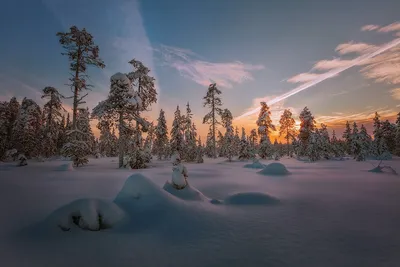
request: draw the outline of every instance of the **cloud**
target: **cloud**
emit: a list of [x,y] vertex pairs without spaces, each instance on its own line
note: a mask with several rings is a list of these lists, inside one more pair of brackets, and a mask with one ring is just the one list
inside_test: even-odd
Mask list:
[[390,92],[393,98],[397,100],[400,100],[400,88],[394,88],[396,89],[392,89]]
[[394,23],[393,23],[384,27],[379,28],[378,32],[382,32],[386,33],[388,32],[392,32],[396,31],[394,32],[400,31],[400,22],[396,22]]
[[287,78],[287,82],[294,83],[300,83],[309,82],[314,80],[320,77],[320,74],[310,73],[303,73],[296,75],[288,79]]
[[344,113],[340,112],[336,113],[332,113],[335,115],[316,115],[316,120],[318,124],[323,123],[327,125],[332,128],[338,128],[342,129],[347,121],[352,122],[356,121],[358,125],[359,124],[371,124],[372,120],[375,115],[375,112],[378,112],[380,116],[387,119],[392,120],[396,118],[397,112],[392,109],[388,109],[387,107],[379,108],[372,108],[372,107],[357,113]]
[[201,58],[197,54],[190,50],[162,45],[158,51],[162,57],[163,64],[176,69],[182,76],[192,80],[197,83],[204,86],[208,86],[210,83],[215,82],[221,87],[232,88],[234,83],[239,84],[245,81],[254,79],[252,72],[254,71],[261,70],[265,68],[263,65],[255,65],[243,63],[238,61],[223,63],[209,62],[198,58]]
[[317,70],[330,70],[338,68],[346,67],[352,64],[353,64],[353,60],[348,60],[335,59],[331,60],[322,60],[318,62],[315,64],[314,65],[312,69]]
[[361,54],[369,53],[378,48],[377,46],[369,44],[363,43],[357,43],[353,41],[352,42],[344,43],[337,46],[335,50],[339,53],[338,54],[342,55],[354,53]]
[[375,25],[369,24],[371,25],[366,25],[361,28],[362,31],[372,31],[376,30],[381,26]]

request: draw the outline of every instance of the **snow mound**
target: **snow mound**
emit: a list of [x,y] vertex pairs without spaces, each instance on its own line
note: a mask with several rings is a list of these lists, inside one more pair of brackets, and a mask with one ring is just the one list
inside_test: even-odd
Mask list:
[[266,175],[287,175],[291,173],[287,170],[286,166],[281,163],[272,163],[265,166],[265,168],[258,172],[259,174]]
[[123,219],[125,214],[117,205],[109,201],[98,199],[78,199],[54,211],[48,218],[49,223],[59,228],[64,231],[69,231],[73,228],[79,228],[84,230],[97,231],[110,228]]
[[146,209],[150,209],[151,207],[155,207],[159,208],[171,202],[171,198],[170,194],[161,188],[147,177],[141,174],[133,174],[126,180],[122,188],[114,200],[117,205],[127,210],[133,211],[141,208]]
[[189,185],[187,185],[184,189],[178,190],[173,187],[171,183],[167,181],[164,185],[163,188],[165,191],[177,197],[178,198],[185,200],[202,201],[207,200],[207,199],[200,191],[193,187]]
[[262,169],[266,167],[266,165],[259,162],[259,160],[255,160],[255,161],[252,162],[254,163],[244,165],[244,168],[261,169]]
[[227,205],[269,205],[278,204],[280,201],[276,198],[260,192],[245,192],[241,193],[238,193],[231,195],[226,198],[225,199],[223,203]]
[[61,165],[56,168],[56,171],[72,171],[74,170],[73,166],[73,162],[68,162],[70,163],[66,163]]

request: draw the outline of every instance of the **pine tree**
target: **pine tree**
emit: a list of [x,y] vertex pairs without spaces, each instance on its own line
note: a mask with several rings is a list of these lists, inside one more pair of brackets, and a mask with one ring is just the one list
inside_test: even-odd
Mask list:
[[187,104],[186,115],[184,118],[183,124],[184,130],[184,141],[183,152],[182,154],[184,159],[188,162],[192,162],[196,161],[196,157],[197,146],[196,141],[197,131],[195,126],[192,122],[192,118],[193,114],[191,112],[190,106],[188,102]]
[[370,151],[371,137],[367,132],[367,131],[364,125],[361,125],[360,131],[356,137],[354,137],[356,140],[356,144],[354,145],[354,149],[355,157],[357,161],[365,161]]
[[250,146],[248,142],[246,137],[245,128],[242,127],[242,134],[240,142],[239,153],[239,159],[242,160],[247,160],[253,157],[250,151]]
[[225,155],[228,159],[228,161],[232,161],[232,157],[233,157],[235,153],[234,150],[235,150],[234,143],[234,131],[232,125],[232,123],[233,117],[231,113],[228,109],[224,109],[221,116],[222,123],[224,127],[226,130],[224,138],[223,146],[223,150]]
[[396,147],[395,151],[395,155],[400,156],[400,111],[397,115],[396,124],[396,136],[395,141],[396,139],[395,147]]
[[42,123],[42,113],[41,109],[36,102],[30,99],[24,98],[21,105],[17,118],[14,124],[12,135],[14,143],[18,152],[23,154],[29,158],[31,157],[38,156],[40,152],[40,138]]
[[352,154],[351,147],[352,139],[352,132],[351,130],[349,121],[346,122],[345,131],[343,133],[342,138],[344,139],[346,146],[346,151],[348,154]]
[[110,82],[111,82],[110,91],[107,99],[101,102],[93,109],[92,116],[99,120],[103,119],[115,122],[117,122],[119,133],[119,138],[118,143],[119,149],[119,167],[124,167],[124,150],[128,141],[128,136],[127,132],[132,131],[129,122],[134,121],[138,122],[146,132],[149,124],[146,120],[137,115],[137,109],[140,108],[142,102],[137,91],[133,89],[132,83],[126,74],[117,73],[111,77]]
[[308,156],[309,160],[313,162],[318,160],[321,158],[320,149],[319,138],[320,138],[318,129],[314,129],[316,130],[313,132],[309,132],[308,136],[308,140],[306,148],[306,156]]
[[[299,118],[300,120],[299,144],[299,152],[301,156],[305,151],[312,151],[312,149],[308,150],[307,148],[309,141],[310,136],[315,130],[315,122],[314,117],[307,107],[305,107],[300,114]],[[314,138],[315,139],[315,135]]]
[[224,138],[223,134],[219,131],[218,130],[218,135],[217,146],[218,156],[221,157],[225,157],[226,154],[224,144]]
[[235,132],[233,145],[234,151],[234,156],[239,156],[240,147],[241,139],[239,135],[239,129],[236,125],[235,130]]
[[180,154],[182,154],[184,144],[183,129],[183,118],[180,112],[179,106],[177,106],[177,108],[174,114],[174,118],[170,135],[171,135],[170,145],[171,147],[171,153],[175,154],[177,152]]
[[252,129],[249,136],[250,151],[252,155],[254,158],[257,153],[257,145],[258,147],[257,140],[258,138],[256,129]]
[[396,148],[396,129],[395,125],[391,123],[387,120],[385,120],[381,125],[381,131],[382,137],[385,141],[388,148],[391,153],[394,153]]
[[155,140],[154,145],[153,154],[157,155],[158,160],[165,159],[167,158],[169,154],[167,150],[168,142],[168,130],[165,117],[165,112],[161,109],[157,120],[158,122],[155,129]]
[[205,147],[205,151],[204,151],[207,157],[211,157],[210,158],[214,156],[214,149],[213,144],[212,131],[211,126],[207,135]]
[[57,35],[60,43],[66,52],[61,55],[67,55],[70,62],[71,79],[69,79],[71,83],[70,85],[73,92],[73,111],[72,128],[74,131],[77,127],[77,116],[79,105],[85,103],[83,100],[87,95],[87,94],[80,96],[81,92],[90,88],[90,85],[86,83],[88,78],[87,71],[87,66],[93,66],[101,68],[105,67],[104,62],[99,57],[99,50],[98,46],[94,44],[93,37],[90,33],[87,32],[85,28],[79,30],[76,26],[72,26],[69,32],[58,32]]
[[352,155],[356,158],[356,155],[360,153],[359,134],[358,127],[355,121],[353,124],[353,128],[352,132],[351,137],[350,151]]
[[19,113],[20,108],[21,104],[17,101],[16,97],[12,97],[8,104],[7,113],[6,123],[7,137],[8,149],[13,149],[16,145],[16,144],[12,142],[13,138],[12,133],[13,135],[13,129]]
[[320,136],[320,142],[321,156],[326,159],[330,159],[333,153],[332,148],[330,141],[329,133],[325,124],[321,124],[321,129],[319,130]]
[[99,152],[102,156],[111,157],[115,156],[114,150],[115,151],[114,145],[115,146],[116,145],[114,139],[111,128],[112,128],[112,122],[104,119],[103,117],[99,122],[98,121],[97,127],[100,131],[99,144]]
[[197,146],[196,155],[196,162],[199,163],[204,163],[203,154],[203,148],[201,143],[201,139],[199,135]]
[[279,123],[280,123],[279,136],[285,135],[284,136],[285,140],[286,138],[287,150],[287,154],[289,157],[290,153],[290,145],[289,140],[292,139],[292,141],[295,137],[296,132],[295,129],[295,121],[292,113],[289,109],[285,109],[282,115],[281,116]]
[[269,137],[269,133],[270,135],[271,131],[276,131],[275,127],[272,123],[272,121],[270,117],[271,113],[268,106],[265,102],[261,102],[261,107],[258,119],[256,123],[258,127],[258,133],[260,137],[260,146],[259,151],[258,153],[261,158],[271,157],[274,152]]
[[6,102],[0,102],[0,160],[5,156],[7,149],[8,146],[7,141],[8,136],[7,135],[8,112],[8,103]]
[[332,152],[335,157],[342,157],[344,156],[344,152],[339,141],[336,136],[335,130],[333,130],[332,135],[331,142]]
[[60,131],[59,123],[61,123],[63,117],[62,112],[65,111],[62,105],[61,99],[63,96],[59,93],[57,89],[53,87],[44,87],[43,92],[42,99],[49,99],[44,105],[43,114],[45,117],[43,132],[43,144],[44,150],[43,152],[45,157],[49,157],[55,155],[58,149],[57,142],[59,137]]
[[210,112],[205,115],[203,119],[203,124],[210,124],[210,125],[212,132],[212,139],[214,151],[213,153],[213,157],[216,158],[217,157],[216,144],[216,127],[219,122],[216,117],[217,115],[221,115],[222,111],[221,106],[222,106],[222,102],[219,96],[221,92],[217,87],[216,83],[212,83],[208,88],[207,95],[203,98],[204,100],[203,106],[211,109]]

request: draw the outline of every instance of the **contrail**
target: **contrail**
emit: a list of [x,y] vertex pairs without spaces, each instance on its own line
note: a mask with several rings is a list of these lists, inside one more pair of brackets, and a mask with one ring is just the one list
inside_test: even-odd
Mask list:
[[[392,41],[385,44],[375,51],[358,57],[351,61],[353,62],[347,66],[337,68],[330,71],[326,73],[322,74],[314,80],[303,84],[295,88],[290,91],[275,98],[267,102],[268,105],[272,105],[300,92],[320,83],[325,80],[333,77],[350,68],[355,66],[384,52],[400,44],[400,37]],[[254,114],[258,112],[260,108],[255,109],[247,112],[235,118],[235,120]]]

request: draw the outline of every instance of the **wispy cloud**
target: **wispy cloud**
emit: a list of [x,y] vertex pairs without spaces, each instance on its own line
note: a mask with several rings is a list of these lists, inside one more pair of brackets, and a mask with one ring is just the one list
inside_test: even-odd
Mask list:
[[[303,83],[288,92],[283,94],[268,102],[269,105],[283,100],[333,77],[337,76],[344,71],[355,66],[364,66],[361,70],[361,72],[365,77],[373,79],[378,82],[383,82],[391,84],[396,84],[400,82],[400,54],[399,52],[400,38],[396,38],[396,39],[378,46],[370,52],[366,53],[362,52],[357,52],[361,55],[349,60],[334,59],[332,60],[322,60],[314,64],[313,70],[327,70],[327,72],[321,73],[303,73],[288,79],[288,82],[299,82],[303,79]],[[258,108],[257,108],[244,113],[235,119],[248,116],[258,112]],[[350,44],[348,43],[338,47],[342,49]]]
[[294,83],[300,83],[309,82],[314,80],[321,76],[319,75],[321,74],[309,73],[303,73],[296,75],[286,80],[287,82]]
[[232,88],[234,83],[239,84],[247,80],[253,80],[254,78],[252,72],[264,69],[264,65],[256,65],[243,63],[239,61],[229,62],[211,62],[203,60],[197,54],[190,50],[162,45],[157,51],[161,54],[163,63],[166,65],[176,69],[182,76],[192,80],[201,85],[208,86],[210,83],[215,82],[221,87]]
[[394,23],[393,23],[389,25],[382,27],[378,29],[378,32],[395,32],[400,31],[400,22],[396,22]]
[[393,98],[397,100],[400,100],[400,88],[394,88],[396,89],[392,89],[390,92]]
[[375,45],[364,43],[359,43],[352,41],[353,42],[344,43],[337,46],[335,50],[339,53],[337,54],[344,55],[354,53],[360,54],[369,53],[377,49],[377,46]]
[[361,28],[362,31],[372,31],[376,30],[381,26],[370,24],[368,25],[366,25]]

